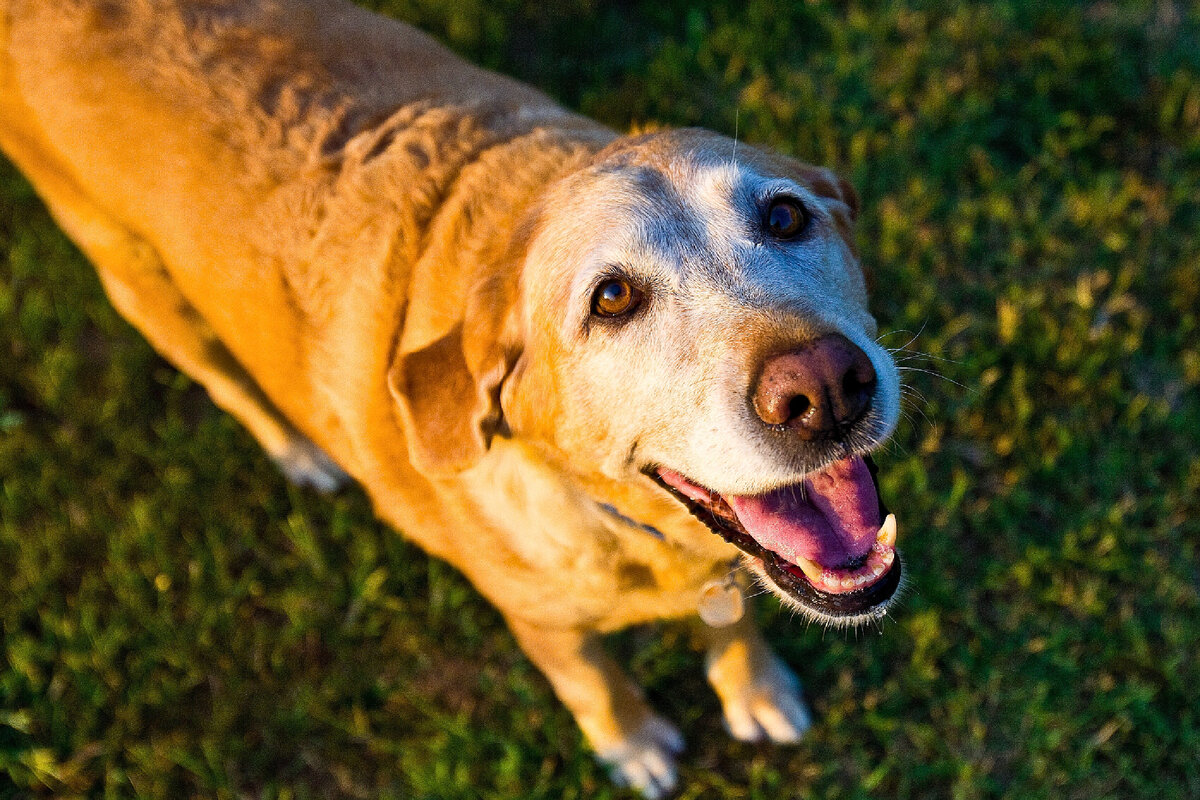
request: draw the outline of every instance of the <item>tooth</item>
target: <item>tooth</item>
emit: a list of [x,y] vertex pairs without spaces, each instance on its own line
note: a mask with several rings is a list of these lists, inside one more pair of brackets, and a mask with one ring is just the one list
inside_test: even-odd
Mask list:
[[841,580],[840,584],[841,588],[846,589],[852,589],[855,585],[854,578],[846,577]]
[[796,558],[794,562],[812,582],[816,582],[822,579],[824,570],[819,565],[812,561],[804,558]]
[[879,577],[885,570],[885,566],[881,563],[876,563],[872,568],[872,577]]
[[855,577],[855,583],[857,586],[861,586],[871,580],[871,576],[864,574],[860,574]]
[[889,547],[894,547],[897,537],[897,522],[894,514],[888,514],[883,523],[877,535],[877,541]]
[[885,565],[889,565],[893,562],[894,558],[894,551],[890,550],[884,554],[883,559]]

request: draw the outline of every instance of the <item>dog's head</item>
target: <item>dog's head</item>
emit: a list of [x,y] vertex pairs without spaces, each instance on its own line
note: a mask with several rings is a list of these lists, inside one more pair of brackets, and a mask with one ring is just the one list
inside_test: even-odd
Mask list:
[[[882,613],[896,596],[902,568],[894,550],[895,528],[879,498],[868,453],[890,435],[899,413],[899,380],[895,363],[875,341],[876,325],[867,308],[866,280],[850,238],[858,201],[849,185],[829,171],[765,153],[703,131],[674,131],[620,139],[551,187],[538,206],[521,246],[523,261],[516,275],[502,276],[482,294],[486,333],[473,337],[465,327],[450,345],[465,368],[449,393],[472,399],[462,414],[446,415],[452,403],[439,399],[443,428],[459,427],[458,466],[483,453],[493,432],[522,437],[569,458],[570,469],[685,504],[710,529],[744,550],[757,573],[782,597],[823,621],[849,625]],[[396,392],[415,427],[418,384]],[[446,369],[451,353],[430,353],[427,369]]]

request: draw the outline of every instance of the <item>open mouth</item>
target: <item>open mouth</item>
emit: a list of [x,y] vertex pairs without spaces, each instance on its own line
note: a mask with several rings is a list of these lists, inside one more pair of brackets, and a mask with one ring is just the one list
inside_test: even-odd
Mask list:
[[710,529],[745,552],[785,597],[820,620],[836,624],[854,624],[880,617],[898,594],[902,573],[901,560],[895,546],[897,530],[895,517],[883,506],[875,477],[876,470],[869,457],[852,456],[834,463],[796,483],[756,496],[722,495],[701,486],[672,470],[660,467],[649,475],[678,499]]

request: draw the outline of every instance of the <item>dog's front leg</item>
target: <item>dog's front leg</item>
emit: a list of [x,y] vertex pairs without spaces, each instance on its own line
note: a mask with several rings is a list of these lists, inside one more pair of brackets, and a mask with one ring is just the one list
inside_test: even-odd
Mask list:
[[605,651],[598,633],[572,629],[545,629],[511,618],[508,624],[524,651],[550,682],[559,698],[572,713],[601,761],[608,765],[615,781],[634,787],[651,800],[662,797],[674,790],[677,780],[674,758],[684,747],[682,735],[671,723],[653,712],[647,704],[641,691]]
[[721,700],[726,722],[731,734],[739,740],[787,743],[798,741],[811,724],[811,717],[801,695],[799,681],[790,668],[772,651],[748,612],[739,621],[724,627],[701,626],[707,646],[705,663],[707,678]]

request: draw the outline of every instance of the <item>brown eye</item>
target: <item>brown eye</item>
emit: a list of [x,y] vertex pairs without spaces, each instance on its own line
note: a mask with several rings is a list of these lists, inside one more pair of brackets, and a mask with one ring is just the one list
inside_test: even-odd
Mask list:
[[808,215],[805,209],[797,200],[785,197],[775,199],[768,208],[765,221],[768,230],[772,236],[781,239],[789,239],[801,233],[807,227]]
[[624,279],[612,278],[603,281],[597,286],[592,299],[592,312],[602,317],[614,317],[630,313],[637,308],[643,298],[643,293]]

